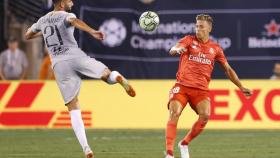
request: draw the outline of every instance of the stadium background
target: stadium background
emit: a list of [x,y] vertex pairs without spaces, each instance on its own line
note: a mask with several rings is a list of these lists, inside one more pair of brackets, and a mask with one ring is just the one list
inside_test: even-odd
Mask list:
[[[112,142],[107,144],[109,152],[97,146],[100,157],[127,157],[134,157],[138,154],[143,155],[142,150],[134,151],[131,147],[130,139],[138,141],[138,137],[129,136],[138,132],[143,133],[140,138],[153,140],[157,139],[153,143],[163,144],[164,130],[168,112],[166,108],[169,89],[173,86],[179,58],[168,57],[168,50],[177,40],[185,35],[194,33],[195,15],[201,13],[208,13],[214,17],[214,29],[211,37],[221,44],[230,63],[246,86],[254,91],[254,95],[250,98],[243,97],[237,89],[225,76],[222,70],[217,65],[213,73],[213,80],[210,85],[212,110],[211,111],[211,120],[207,126],[208,129],[219,129],[215,131],[209,130],[210,135],[201,135],[206,137],[210,136],[209,142],[216,141],[217,135],[228,134],[233,138],[221,139],[221,145],[230,144],[242,152],[237,151],[229,157],[258,157],[259,152],[268,154],[261,156],[275,158],[279,156],[278,148],[280,139],[278,135],[280,127],[280,81],[273,81],[269,80],[275,62],[280,60],[280,1],[271,0],[243,1],[229,0],[225,1],[167,0],[123,0],[119,1],[109,0],[76,0],[73,11],[77,16],[95,28],[104,30],[108,37],[103,44],[93,39],[85,33],[76,30],[75,35],[81,48],[89,55],[98,59],[110,67],[119,71],[129,78],[137,91],[137,98],[128,98],[119,86],[109,86],[99,81],[85,81],[80,92],[80,98],[86,127],[100,130],[102,131],[90,131],[89,137],[94,137],[94,140],[103,145],[103,135],[116,141],[111,129],[123,129],[112,131],[120,135],[127,134],[128,143],[113,154]],[[27,27],[52,8],[48,0],[1,0],[0,5],[0,45],[1,51],[6,48],[6,40],[10,35],[17,36],[20,40],[20,48],[26,52],[29,62],[28,81],[0,81],[0,147],[0,157],[17,157],[13,153],[18,150],[27,157],[38,157],[42,151],[33,148],[25,150],[23,142],[21,149],[13,147],[5,148],[10,142],[19,138],[25,141],[31,140],[40,147],[38,140],[42,131],[32,129],[51,129],[43,132],[44,137],[54,132],[71,137],[71,130],[62,131],[57,129],[63,128],[70,129],[70,122],[68,114],[55,82],[37,80],[39,68],[43,55],[43,44],[42,39],[26,41],[22,38]],[[147,10],[153,10],[159,14],[161,22],[158,30],[153,33],[142,32],[137,24],[138,18],[142,12]],[[190,128],[197,116],[187,106],[180,121],[179,128]],[[211,154],[217,158],[232,151],[224,148]],[[254,146],[257,151],[243,150],[243,146]],[[258,141],[271,141],[265,146],[260,146]],[[162,146],[151,153],[158,155],[158,150],[163,150]],[[196,157],[210,157],[206,152]],[[47,147],[55,145],[45,139]],[[30,151],[35,151],[38,155],[30,155]],[[70,151],[68,157],[73,157],[74,153]],[[126,154],[125,148],[133,153]],[[197,143],[205,143],[200,138]],[[210,148],[213,144],[209,143],[206,148]],[[64,157],[58,154],[52,157]],[[141,130],[137,131],[130,131],[132,129]],[[27,135],[35,135],[31,138]],[[200,147],[194,142],[194,146]],[[73,147],[79,149],[78,145]],[[152,129],[147,131],[142,129]]]
[[[76,31],[75,34],[81,48],[86,51],[89,55],[97,58],[105,63],[109,66],[120,71],[129,78],[138,79],[173,79],[177,69],[177,64],[178,58],[169,57],[167,53],[170,46],[186,34],[194,34],[194,29],[195,15],[201,13],[208,13],[212,15],[214,19],[213,39],[217,40],[221,44],[230,63],[242,79],[266,79],[271,76],[274,63],[280,59],[279,50],[279,18],[279,10],[280,2],[271,0],[263,1],[248,1],[244,2],[231,0],[219,2],[202,2],[198,3],[194,0],[183,1],[179,0],[174,1],[162,0],[150,1],[152,0],[143,0],[151,3],[145,4],[139,0],[133,1],[128,0],[116,1],[111,0],[99,1],[80,0],[75,2],[73,12],[80,18],[84,20],[95,28],[104,30],[108,37],[103,43],[98,42],[86,34],[80,31]],[[27,27],[37,20],[42,15],[48,11],[51,4],[46,0],[42,0],[34,1],[30,0],[24,1],[13,1],[6,0],[0,2],[2,19],[0,45],[1,51],[6,47],[5,40],[10,35],[15,35],[22,39],[21,48],[26,51],[31,63],[30,65],[29,78],[36,79],[38,71],[37,65],[42,57],[42,40],[25,41],[22,36]],[[155,10],[160,16],[161,20],[161,24],[156,32],[150,34],[142,31],[138,25],[138,18],[142,12],[148,10]],[[225,78],[224,74],[218,67],[213,71],[213,78]]]

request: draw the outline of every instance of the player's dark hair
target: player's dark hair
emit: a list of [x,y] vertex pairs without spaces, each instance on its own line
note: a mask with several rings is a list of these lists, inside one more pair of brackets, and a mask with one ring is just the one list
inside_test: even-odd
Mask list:
[[52,0],[53,4],[55,5],[61,2],[63,0]]
[[205,14],[200,14],[196,16],[196,20],[200,20],[207,21],[212,27],[213,22],[213,18],[209,15]]

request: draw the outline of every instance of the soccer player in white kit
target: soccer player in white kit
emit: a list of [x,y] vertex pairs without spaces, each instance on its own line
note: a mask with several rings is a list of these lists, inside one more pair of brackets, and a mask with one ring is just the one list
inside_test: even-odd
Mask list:
[[72,0],[53,0],[54,6],[54,10],[42,17],[28,29],[25,35],[26,39],[31,39],[36,37],[43,36],[46,45],[52,62],[52,67],[54,71],[57,83],[70,114],[72,127],[79,142],[87,158],[94,158],[93,153],[88,144],[85,132],[85,130],[77,97],[80,89],[81,79],[79,74],[85,75],[91,78],[96,78],[101,79],[109,84],[121,83],[121,85],[131,97],[135,97],[136,93],[128,82],[121,74],[116,71],[111,71],[102,63],[86,55],[78,46],[73,34],[75,28],[85,31],[98,40],[103,40],[105,37],[103,33],[93,29],[81,20],[77,19],[75,15],[65,11],[70,11],[73,5]]

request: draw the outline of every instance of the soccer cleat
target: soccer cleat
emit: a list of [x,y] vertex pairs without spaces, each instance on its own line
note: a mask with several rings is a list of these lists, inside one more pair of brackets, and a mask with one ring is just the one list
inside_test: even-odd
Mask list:
[[174,156],[172,156],[168,154],[167,154],[165,158],[174,158]]
[[88,147],[85,147],[84,151],[86,156],[86,158],[94,158],[94,156],[92,150],[91,151],[90,147],[86,146]]
[[136,93],[132,87],[124,77],[119,75],[119,76],[116,77],[116,81],[120,84],[121,84],[121,85],[126,91],[129,96],[134,97],[135,97]]
[[181,142],[182,142],[181,140],[178,144],[179,150],[180,148],[181,158],[190,158],[189,154],[188,145],[182,145]]

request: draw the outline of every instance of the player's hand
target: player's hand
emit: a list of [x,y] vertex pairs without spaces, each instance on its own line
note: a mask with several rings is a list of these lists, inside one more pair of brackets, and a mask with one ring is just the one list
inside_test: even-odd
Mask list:
[[249,89],[243,87],[239,89],[243,92],[243,94],[246,96],[251,96],[252,95],[252,91]]
[[183,47],[172,47],[170,51],[169,50],[169,54],[173,56],[178,55],[185,52],[187,50]]
[[99,40],[104,40],[105,38],[105,34],[103,32],[99,31],[95,31],[90,34],[95,38]]

